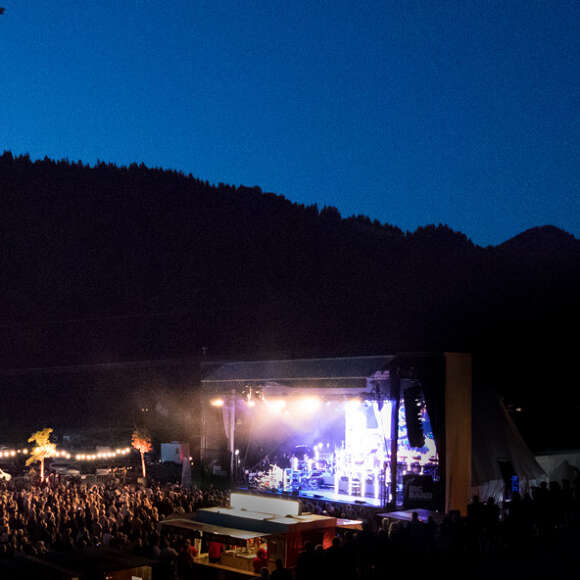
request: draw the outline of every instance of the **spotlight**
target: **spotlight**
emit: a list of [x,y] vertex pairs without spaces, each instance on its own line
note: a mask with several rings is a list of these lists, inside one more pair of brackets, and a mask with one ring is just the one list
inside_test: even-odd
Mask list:
[[281,412],[286,406],[286,401],[282,399],[274,400],[265,400],[264,398],[264,403],[271,411],[276,412]]
[[321,400],[317,397],[306,397],[299,400],[299,404],[300,408],[304,411],[311,412],[315,411],[321,404]]
[[210,405],[216,407],[223,407],[224,403],[223,399],[219,398],[215,398],[217,399],[213,399],[210,401]]

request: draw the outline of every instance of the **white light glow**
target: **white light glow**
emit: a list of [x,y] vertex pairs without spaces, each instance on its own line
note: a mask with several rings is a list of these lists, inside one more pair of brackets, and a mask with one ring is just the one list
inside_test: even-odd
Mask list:
[[301,410],[307,412],[313,412],[317,410],[320,406],[321,402],[320,398],[316,397],[306,397],[299,400],[298,403]]
[[286,406],[286,401],[282,399],[268,400],[264,399],[264,403],[267,408],[273,412],[281,412]]
[[362,401],[358,398],[349,399],[346,403],[347,408],[351,409],[355,409],[359,408],[362,404]]

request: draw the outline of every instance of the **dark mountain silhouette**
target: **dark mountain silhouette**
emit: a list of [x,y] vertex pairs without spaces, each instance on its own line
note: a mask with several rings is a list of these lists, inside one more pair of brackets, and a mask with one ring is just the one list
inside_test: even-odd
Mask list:
[[0,211],[2,227],[2,300],[0,306],[0,365],[9,368],[197,356],[203,346],[213,355],[247,357],[275,353],[293,356],[376,353],[427,350],[466,350],[476,353],[480,380],[499,385],[508,396],[537,397],[550,382],[563,382],[572,351],[567,332],[578,329],[577,297],[580,286],[580,241],[551,225],[529,230],[498,246],[482,248],[446,225],[428,225],[411,232],[361,216],[342,218],[337,208],[300,205],[259,188],[209,183],[181,173],[135,165],[123,167],[100,163],[93,167],[68,161],[36,161],[6,153],[0,157]]
[[531,228],[509,239],[498,246],[503,250],[522,254],[527,253],[531,254],[557,256],[558,253],[578,252],[580,248],[579,241],[571,234],[554,226],[549,225]]

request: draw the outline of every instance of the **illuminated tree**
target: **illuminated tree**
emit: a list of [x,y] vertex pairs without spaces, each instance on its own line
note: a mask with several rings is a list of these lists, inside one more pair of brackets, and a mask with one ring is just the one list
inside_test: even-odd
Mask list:
[[56,454],[56,445],[50,442],[50,436],[53,431],[52,427],[43,429],[32,434],[28,441],[29,442],[35,442],[35,447],[31,450],[30,455],[26,461],[27,466],[40,461],[40,476],[42,482],[44,479],[44,462],[45,458],[52,457]]
[[148,432],[143,429],[138,428],[133,432],[132,439],[132,447],[139,451],[141,459],[142,475],[145,479],[146,475],[146,469],[145,465],[144,454],[152,450],[151,438]]

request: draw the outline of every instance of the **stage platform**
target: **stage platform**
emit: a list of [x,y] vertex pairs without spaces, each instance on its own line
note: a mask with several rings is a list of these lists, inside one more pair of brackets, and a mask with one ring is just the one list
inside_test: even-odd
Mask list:
[[441,524],[444,518],[444,514],[437,512],[421,508],[417,508],[413,509],[401,510],[377,514],[378,517],[401,521],[407,523],[412,521],[412,514],[417,512],[418,520],[422,523],[427,523],[430,517],[438,524]]
[[296,496],[289,492],[273,491],[262,489],[243,487],[238,487],[236,490],[267,495],[272,495],[280,497],[289,497],[307,500],[345,504],[374,508],[383,508],[382,500],[371,498],[363,498],[360,496],[351,496],[343,494],[339,494],[329,490],[317,489],[319,490],[300,490]]

